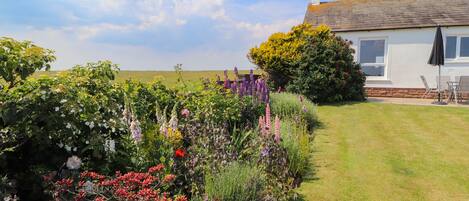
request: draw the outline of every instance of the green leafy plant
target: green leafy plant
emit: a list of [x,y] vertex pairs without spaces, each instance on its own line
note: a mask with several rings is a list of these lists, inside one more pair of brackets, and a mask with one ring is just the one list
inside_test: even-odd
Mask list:
[[298,123],[298,122],[292,119],[284,119],[281,123],[282,125],[281,129],[282,137],[282,147],[286,148],[288,160],[288,169],[290,173],[295,180],[293,182],[293,186],[297,187],[301,183],[302,179],[307,173],[310,169],[311,165],[309,160],[311,152],[310,136],[306,127],[305,124]]
[[271,108],[273,115],[277,115],[283,119],[292,119],[296,120],[300,124],[304,123],[311,132],[317,123],[317,118],[315,114],[315,108],[313,103],[309,100],[300,95],[289,93],[271,93]]
[[0,145],[0,174],[7,174],[9,178],[16,181],[18,194],[23,200],[30,200],[38,198],[45,199],[42,189],[41,176],[48,171],[59,171],[69,156],[78,155],[83,162],[82,168],[88,168],[99,169],[104,172],[112,172],[116,170],[124,170],[131,164],[129,153],[123,150],[129,140],[129,127],[123,120],[122,116],[124,91],[112,82],[118,67],[108,62],[99,62],[76,67],[70,72],[60,76],[52,78],[31,79],[20,85],[11,89],[0,106],[0,137],[3,141]]
[[46,49],[35,45],[29,41],[18,41],[12,38],[2,37],[0,40],[0,77],[8,84],[4,88],[7,90],[9,90],[25,80],[28,76],[32,75],[35,71],[43,69],[48,70],[50,69],[50,63],[54,61],[55,57],[52,50]]
[[236,201],[261,200],[264,187],[264,177],[261,170],[255,166],[251,165],[241,164],[236,162],[229,165],[220,170],[220,172],[215,174],[211,173],[207,174],[205,179],[206,183],[205,187],[207,196],[211,200]]

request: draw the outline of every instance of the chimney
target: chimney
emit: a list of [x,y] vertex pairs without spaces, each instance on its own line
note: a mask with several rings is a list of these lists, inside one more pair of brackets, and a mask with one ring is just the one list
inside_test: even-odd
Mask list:
[[320,0],[311,0],[311,5],[320,5],[321,4]]

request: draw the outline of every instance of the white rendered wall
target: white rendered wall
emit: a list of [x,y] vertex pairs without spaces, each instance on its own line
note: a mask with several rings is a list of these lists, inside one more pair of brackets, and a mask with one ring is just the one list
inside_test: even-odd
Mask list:
[[[436,77],[438,74],[438,68],[427,64],[432,49],[436,28],[423,28],[421,29],[405,29],[377,31],[343,32],[338,32],[337,35],[349,40],[353,42],[353,49],[357,50],[360,39],[385,38],[387,45],[385,62],[386,64],[386,76],[381,79],[367,79],[366,87],[381,87],[404,88],[425,88],[419,76],[424,74],[431,87],[436,87]],[[442,76],[448,75],[454,79],[454,76],[469,75],[469,61],[463,61],[446,61],[445,66],[442,66]],[[446,35],[464,35],[469,36],[469,26],[459,27],[442,28],[444,39]],[[354,58],[357,59],[357,54]]]

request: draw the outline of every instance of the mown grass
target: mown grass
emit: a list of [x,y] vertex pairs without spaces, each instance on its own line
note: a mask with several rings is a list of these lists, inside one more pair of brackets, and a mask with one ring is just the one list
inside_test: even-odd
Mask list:
[[310,180],[303,183],[299,191],[304,195],[306,200],[378,200],[382,201],[391,200],[469,200],[469,108],[457,108],[422,106],[412,106],[372,103],[351,104],[328,106],[319,106],[316,111],[323,127],[315,131],[316,136],[313,145],[313,163],[315,167],[315,175]]

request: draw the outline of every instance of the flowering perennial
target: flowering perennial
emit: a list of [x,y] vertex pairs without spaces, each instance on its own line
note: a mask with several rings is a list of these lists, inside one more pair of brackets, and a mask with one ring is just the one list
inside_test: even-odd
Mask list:
[[172,174],[164,174],[164,165],[160,164],[149,168],[147,172],[130,172],[123,174],[117,171],[115,177],[107,177],[98,173],[87,171],[83,172],[76,178],[65,178],[52,183],[52,194],[55,200],[112,200],[147,201],[187,201],[187,197],[178,195],[172,198],[169,193],[163,192],[163,190],[173,185],[176,176]]
[[233,94],[237,94],[241,97],[246,96],[252,96],[257,100],[261,102],[268,103],[269,101],[269,94],[270,92],[266,83],[264,79],[259,79],[255,80],[253,70],[250,70],[249,79],[247,81],[247,77],[243,77],[238,81],[239,75],[238,69],[235,67],[234,71],[235,75],[235,79],[233,82],[229,79],[227,70],[224,71],[224,80],[223,84],[224,88],[230,90]]

